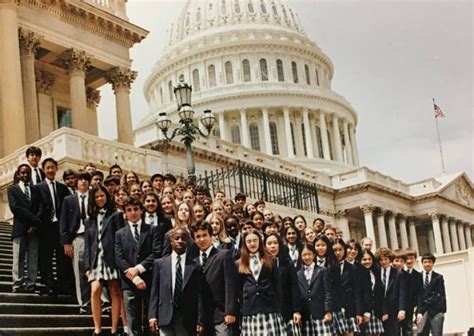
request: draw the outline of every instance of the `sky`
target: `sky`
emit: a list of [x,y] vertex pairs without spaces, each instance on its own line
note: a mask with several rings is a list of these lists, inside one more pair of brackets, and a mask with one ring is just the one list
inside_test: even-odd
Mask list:
[[[304,31],[331,59],[335,68],[332,84],[332,90],[345,97],[358,112],[357,139],[361,165],[406,182],[412,182],[442,175],[442,169],[432,99],[442,108],[446,118],[438,118],[443,153],[447,174],[465,171],[474,183],[473,32],[473,5],[471,1],[448,0],[401,0],[397,1],[377,0],[288,0],[289,4],[298,14]],[[131,49],[132,68],[140,73],[132,86],[131,98],[132,116],[134,126],[147,114],[149,109],[143,94],[143,85],[167,42],[167,30],[178,15],[184,0],[128,0],[127,11],[130,21],[150,31],[148,37]],[[110,85],[101,89],[102,99],[99,108],[99,136],[110,139],[116,138],[115,101]]]

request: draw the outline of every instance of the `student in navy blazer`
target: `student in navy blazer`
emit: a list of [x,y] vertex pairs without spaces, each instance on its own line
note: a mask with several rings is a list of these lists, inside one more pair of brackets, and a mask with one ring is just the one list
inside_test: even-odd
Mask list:
[[[13,214],[13,225],[11,238],[13,242],[13,263],[12,267],[13,287],[13,292],[17,292],[24,291],[30,293],[34,292],[37,275],[38,253],[38,240],[36,230],[41,223],[38,217],[39,201],[39,194],[37,189],[33,189],[30,184],[31,176],[31,168],[27,163],[19,165],[15,174],[17,182],[7,189],[9,208]],[[25,279],[24,269],[26,261],[28,272]]]
[[[205,320],[203,290],[202,292],[203,277],[200,269],[200,265],[195,263],[186,252],[188,234],[185,229],[181,228],[170,230],[170,243],[172,250],[171,254],[162,258],[155,260],[153,264],[153,275],[148,312],[148,318],[151,331],[155,332],[160,331],[160,335],[171,336],[182,336],[202,334]],[[181,292],[175,285],[179,283],[178,278],[181,280]],[[182,272],[178,275],[178,262]]]
[[128,197],[124,205],[125,215],[127,220],[124,227],[118,230],[115,235],[115,258],[117,268],[119,269],[129,329],[134,336],[143,334],[143,313],[146,309],[149,295],[149,288],[151,285],[151,270],[154,259],[158,258],[158,237],[156,233],[156,227],[146,224],[142,219],[142,204],[140,200],[133,197]]

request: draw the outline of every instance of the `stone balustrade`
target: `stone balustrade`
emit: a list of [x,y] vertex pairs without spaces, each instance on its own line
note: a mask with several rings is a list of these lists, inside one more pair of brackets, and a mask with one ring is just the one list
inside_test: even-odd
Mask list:
[[125,4],[126,0],[85,0],[85,2],[89,3],[97,7],[110,13],[118,16],[122,18],[127,19],[126,14]]

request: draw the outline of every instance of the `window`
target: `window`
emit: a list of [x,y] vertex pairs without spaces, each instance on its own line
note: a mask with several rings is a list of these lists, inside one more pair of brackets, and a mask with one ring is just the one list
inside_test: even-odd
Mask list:
[[231,139],[234,144],[241,144],[240,131],[240,129],[238,125],[232,125],[231,128]]
[[234,82],[233,77],[233,72],[232,63],[229,61],[228,60],[225,64],[225,70],[226,80],[226,84],[231,84]]
[[303,143],[304,154],[305,156],[309,155],[307,153],[307,147],[305,133],[304,123],[301,124],[302,137]]
[[201,20],[201,11],[199,7],[196,14],[196,22],[200,22]]
[[260,66],[261,80],[264,81],[268,81],[268,72],[266,59],[261,59],[260,62]]
[[308,65],[305,64],[305,70],[306,84],[309,85],[311,84],[310,78],[309,69]]
[[200,80],[199,71],[198,69],[194,69],[192,74],[193,76],[193,88],[195,92],[201,91],[200,90]]
[[278,13],[275,3],[272,3],[272,7],[273,13],[275,16],[278,16]]
[[263,0],[261,0],[261,5],[260,3],[261,10],[263,14],[267,14],[267,10],[265,4]]
[[315,72],[316,76],[316,82],[317,86],[320,86],[319,77],[318,69],[316,68]]
[[172,81],[170,81],[168,82],[169,98],[170,102],[174,100],[174,95]]
[[221,9],[221,14],[224,16],[226,16],[227,12],[226,1],[224,0],[222,0]]
[[323,147],[322,142],[321,131],[319,126],[316,126],[316,140],[318,148],[319,157],[322,158],[324,157],[323,152]]
[[283,82],[284,82],[284,73],[283,64],[281,60],[279,58],[276,62],[277,67],[278,81]]
[[235,13],[238,14],[240,13],[240,9],[239,0],[235,0],[234,9]]
[[293,80],[294,83],[298,83],[299,79],[298,81],[298,74],[296,61],[295,63],[294,61],[290,64],[292,64],[292,68]]
[[244,82],[249,82],[251,81],[251,77],[250,64],[248,60],[246,58],[244,61],[243,59],[242,66],[243,70]]
[[251,144],[251,148],[254,150],[260,151],[260,145],[259,136],[258,127],[256,123],[252,123],[249,125],[249,129]]
[[270,135],[272,151],[273,155],[278,155],[280,154],[279,149],[278,136],[277,131],[277,127],[275,122],[270,122],[269,127],[270,125]]
[[254,13],[254,8],[252,3],[250,1],[248,4],[248,9],[249,13]]
[[164,103],[163,94],[163,89],[164,88],[160,87],[160,102],[163,106]]
[[209,64],[208,69],[209,87],[213,87],[217,85],[216,80],[216,76],[215,67],[214,65],[210,65]]
[[188,12],[186,16],[186,20],[185,24],[186,28],[188,28],[190,24],[190,13]]
[[294,130],[293,123],[290,123],[290,127],[292,140],[293,146],[293,154],[296,155],[296,148],[295,135]]
[[179,82],[184,82],[185,81],[184,74],[181,74],[179,77]]
[[72,121],[71,110],[63,107],[58,106],[57,109],[57,120],[58,128],[64,127],[68,127],[71,128],[72,126]]
[[331,134],[329,129],[327,129],[328,144],[329,148],[330,157],[331,161],[333,157],[333,148],[331,138],[332,140]]

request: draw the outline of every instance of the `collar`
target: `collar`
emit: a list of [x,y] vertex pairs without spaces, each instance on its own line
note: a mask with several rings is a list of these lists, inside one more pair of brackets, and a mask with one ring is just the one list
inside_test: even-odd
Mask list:
[[305,265],[302,267],[306,270],[313,270],[315,266],[314,260],[310,265]]
[[83,193],[81,192],[77,189],[76,190],[77,194],[80,199],[81,196],[85,196],[87,199],[88,195],[88,191],[87,191]]
[[316,261],[317,261],[318,264],[324,264],[326,260],[326,258],[317,257]]
[[186,252],[183,253],[179,255],[177,254],[176,251],[173,250],[171,254],[172,259],[175,260],[179,257],[178,256],[182,257],[181,258],[181,261],[185,260]]
[[106,211],[106,209],[105,208],[101,208],[98,212],[99,215],[105,215]]
[[19,184],[22,189],[23,189],[28,185],[29,187],[29,184],[25,184],[23,181],[19,180],[18,184]]
[[254,254],[250,254],[250,258],[253,259],[251,258],[255,258],[259,260],[260,259],[260,255],[258,251]]
[[45,181],[49,182],[48,183],[48,185],[52,183],[53,182],[57,182],[54,180],[49,180],[46,176]]
[[211,244],[206,251],[205,251],[201,252],[201,256],[203,252],[204,252],[207,257],[209,257],[210,254],[212,249],[213,249],[213,245]]
[[138,221],[134,223],[135,222],[128,221],[128,223],[132,228],[136,223],[140,229],[141,223],[142,225],[142,221],[140,218]]
[[351,261],[346,259],[345,261],[346,261],[352,265],[354,265],[355,264],[355,260],[353,260]]

